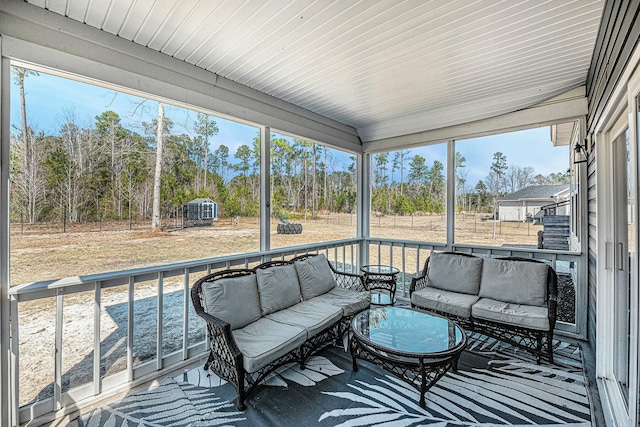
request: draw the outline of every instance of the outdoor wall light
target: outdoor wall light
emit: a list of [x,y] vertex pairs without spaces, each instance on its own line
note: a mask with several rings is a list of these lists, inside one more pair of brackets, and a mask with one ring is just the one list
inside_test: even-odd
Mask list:
[[576,143],[574,147],[574,164],[587,162],[588,158],[588,154],[589,154],[586,149],[587,144],[587,140],[585,139],[583,143],[577,142]]

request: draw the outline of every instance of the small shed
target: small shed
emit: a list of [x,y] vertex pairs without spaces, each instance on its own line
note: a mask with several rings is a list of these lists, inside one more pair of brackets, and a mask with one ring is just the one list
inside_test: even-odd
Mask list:
[[211,225],[212,221],[217,219],[217,203],[209,198],[197,198],[187,203],[185,215],[185,225],[188,227],[198,225]]
[[501,221],[526,221],[528,217],[535,219],[543,207],[552,203],[560,205],[555,215],[568,215],[569,206],[559,203],[569,199],[569,184],[561,184],[559,185],[538,185],[530,186],[507,195],[498,201],[499,207],[499,217]]

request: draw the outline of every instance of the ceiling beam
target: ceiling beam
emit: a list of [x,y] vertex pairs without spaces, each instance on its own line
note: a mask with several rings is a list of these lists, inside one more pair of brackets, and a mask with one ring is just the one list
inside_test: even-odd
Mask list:
[[576,120],[586,115],[588,110],[587,100],[584,86],[580,86],[565,93],[528,108],[486,119],[395,137],[380,139],[363,143],[364,153],[373,153],[417,146],[428,145],[450,140],[460,140],[539,127]]

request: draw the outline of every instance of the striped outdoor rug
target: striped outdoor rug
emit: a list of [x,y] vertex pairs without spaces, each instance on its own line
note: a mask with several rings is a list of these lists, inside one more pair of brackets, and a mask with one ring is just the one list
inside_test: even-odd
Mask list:
[[235,426],[436,426],[440,427],[481,426],[557,426],[584,427],[591,426],[591,410],[581,351],[577,345],[557,341],[555,353],[556,365],[544,363],[538,366],[529,354],[482,335],[471,335],[467,349],[461,356],[458,373],[449,372],[427,393],[427,409],[418,407],[418,392],[388,372],[359,360],[359,371],[352,372],[350,355],[341,347],[328,347],[309,360],[305,371],[295,365],[284,368],[247,400],[247,411],[237,412],[234,387],[206,374],[200,367],[166,380],[149,390],[132,394],[119,401],[81,416],[71,424],[79,426]]

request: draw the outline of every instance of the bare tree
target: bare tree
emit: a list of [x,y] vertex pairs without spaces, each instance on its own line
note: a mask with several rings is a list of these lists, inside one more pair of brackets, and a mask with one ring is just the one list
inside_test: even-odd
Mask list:
[[533,178],[535,174],[534,168],[530,166],[522,167],[518,176],[518,189],[522,189],[532,184]]
[[164,125],[164,103],[159,102],[158,107],[157,127],[156,136],[156,162],[154,180],[153,196],[152,215],[152,230],[160,230],[161,226],[160,209],[161,174]]
[[194,125],[194,129],[198,135],[202,137],[202,147],[204,151],[203,186],[206,190],[207,184],[207,177],[209,170],[209,139],[218,133],[219,129],[215,121],[211,116],[198,112],[196,124]]
[[487,179],[492,195],[493,201],[493,237],[495,240],[496,234],[496,228],[497,200],[501,192],[505,187],[505,174],[508,168],[506,156],[501,152],[495,152],[493,156],[493,163],[491,164],[490,173]]
[[38,178],[38,167],[40,163],[35,160],[33,133],[29,127],[27,121],[25,85],[25,79],[30,76],[35,76],[40,75],[35,71],[15,66],[14,70],[14,82],[19,85],[20,97],[21,118],[22,130],[21,128],[22,140],[21,154],[22,163],[20,169],[20,176],[18,180],[21,185],[25,199],[26,214],[30,223],[35,222],[36,218],[37,202],[43,196],[40,192],[44,186],[42,182]]
[[314,218],[316,217],[315,211],[316,205],[316,194],[317,192],[316,187],[317,179],[316,181],[317,159],[317,144],[313,144],[312,147],[313,160],[312,167],[312,213],[311,217]]
[[533,168],[529,166],[525,167],[521,167],[514,164],[511,164],[505,174],[506,189],[509,193],[513,192],[518,191],[526,187],[532,183],[535,172]]
[[70,213],[72,222],[78,220],[77,214],[82,203],[81,169],[82,165],[82,144],[83,146],[82,130],[78,124],[75,109],[71,108],[63,108],[63,120],[60,130],[61,140],[64,151],[68,154],[69,163],[63,163],[65,180],[64,190],[66,198],[66,203]]
[[410,153],[410,150],[401,150],[398,152],[399,158],[400,182],[400,195],[402,196],[403,194],[404,180],[405,162],[407,161],[407,157]]

